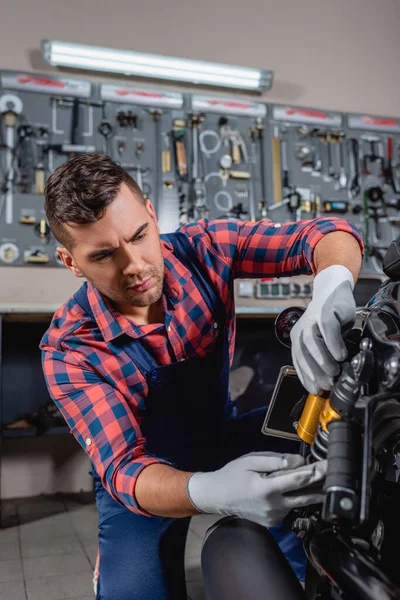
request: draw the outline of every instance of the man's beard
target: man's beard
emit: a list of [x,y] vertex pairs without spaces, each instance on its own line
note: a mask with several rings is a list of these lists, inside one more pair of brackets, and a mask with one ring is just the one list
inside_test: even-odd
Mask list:
[[[87,280],[103,295],[110,299],[112,302],[120,304],[128,304],[137,307],[144,307],[149,306],[157,302],[162,297],[164,273],[163,266],[158,269],[155,267],[151,267],[141,274],[140,281],[136,278],[126,281],[122,285],[122,289],[117,291],[93,280],[83,273]],[[138,285],[152,277],[151,286],[148,290],[142,292],[136,291],[130,286]]]

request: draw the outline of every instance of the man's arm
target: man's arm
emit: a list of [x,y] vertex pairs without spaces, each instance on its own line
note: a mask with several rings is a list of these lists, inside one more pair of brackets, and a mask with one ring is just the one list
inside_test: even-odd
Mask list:
[[192,516],[199,513],[190,501],[187,492],[187,483],[191,473],[180,471],[167,465],[155,464],[149,466],[143,470],[137,479],[135,492],[137,504],[145,511],[153,515],[178,518],[183,517]]
[[359,254],[363,247],[361,235],[351,222],[339,218],[321,217],[316,219],[295,222],[277,223],[266,220],[258,222],[244,222],[220,219],[212,221],[204,220],[182,226],[181,231],[189,236],[196,249],[197,254],[204,262],[217,284],[220,279],[227,281],[228,276],[235,278],[253,278],[289,276],[303,274],[316,274],[316,268],[314,251],[323,239],[333,233],[346,233],[357,242]]
[[362,259],[362,253],[359,242],[354,236],[338,230],[338,232],[330,233],[323,237],[317,244],[314,250],[314,254],[313,258],[315,266],[316,274],[333,265],[342,265],[348,268],[352,275],[356,283],[361,269]]

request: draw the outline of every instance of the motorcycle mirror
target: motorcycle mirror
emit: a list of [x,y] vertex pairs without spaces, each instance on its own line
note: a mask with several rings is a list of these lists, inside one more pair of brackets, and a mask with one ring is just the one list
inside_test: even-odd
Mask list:
[[281,312],[277,317],[275,321],[274,327],[275,331],[275,335],[281,344],[288,348],[291,348],[291,343],[290,334],[292,329],[297,322],[304,313],[306,309],[303,307],[289,307]]
[[384,257],[383,262],[383,270],[386,276],[393,280],[398,281],[400,280],[400,237],[396,240],[392,241]]

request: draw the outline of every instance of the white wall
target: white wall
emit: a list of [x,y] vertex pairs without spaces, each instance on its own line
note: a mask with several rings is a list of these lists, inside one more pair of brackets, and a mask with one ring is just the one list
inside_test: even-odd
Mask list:
[[400,3],[396,0],[267,0],[247,0],[242,2],[227,0],[149,0],[142,2],[136,0],[2,0],[0,23],[0,67],[41,71],[52,70],[40,60],[39,47],[41,38],[56,39],[208,60],[273,69],[276,75],[274,88],[263,97],[267,100],[343,110],[364,111],[386,115],[400,116],[400,79],[398,75],[398,56],[400,48]]
[[[143,2],[130,0],[2,0],[0,19],[0,68],[46,72],[57,72],[41,61],[39,49],[42,38],[77,42],[272,69],[275,73],[274,87],[261,98],[266,101],[288,103],[323,108],[400,116],[400,78],[397,71],[400,46],[400,1],[392,0],[247,0],[243,2],[226,0],[147,0]],[[88,464],[84,454],[72,439],[12,440],[3,445],[3,494],[7,497],[28,495],[43,492],[90,489],[90,481],[87,476]],[[27,302],[58,304],[78,287],[79,282],[68,272],[51,273],[44,269],[35,270],[35,282],[24,288],[20,283],[32,279],[26,270],[1,268],[0,273],[0,304],[14,302],[20,305]],[[49,277],[56,284],[48,287]],[[92,79],[105,79],[100,74]]]

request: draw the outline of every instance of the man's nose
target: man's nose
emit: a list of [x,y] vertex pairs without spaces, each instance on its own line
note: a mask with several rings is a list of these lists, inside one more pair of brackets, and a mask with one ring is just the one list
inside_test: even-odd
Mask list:
[[135,252],[131,247],[125,247],[122,259],[123,260],[122,271],[125,276],[135,276],[139,274],[143,271],[145,267],[145,263],[141,257],[139,253]]

